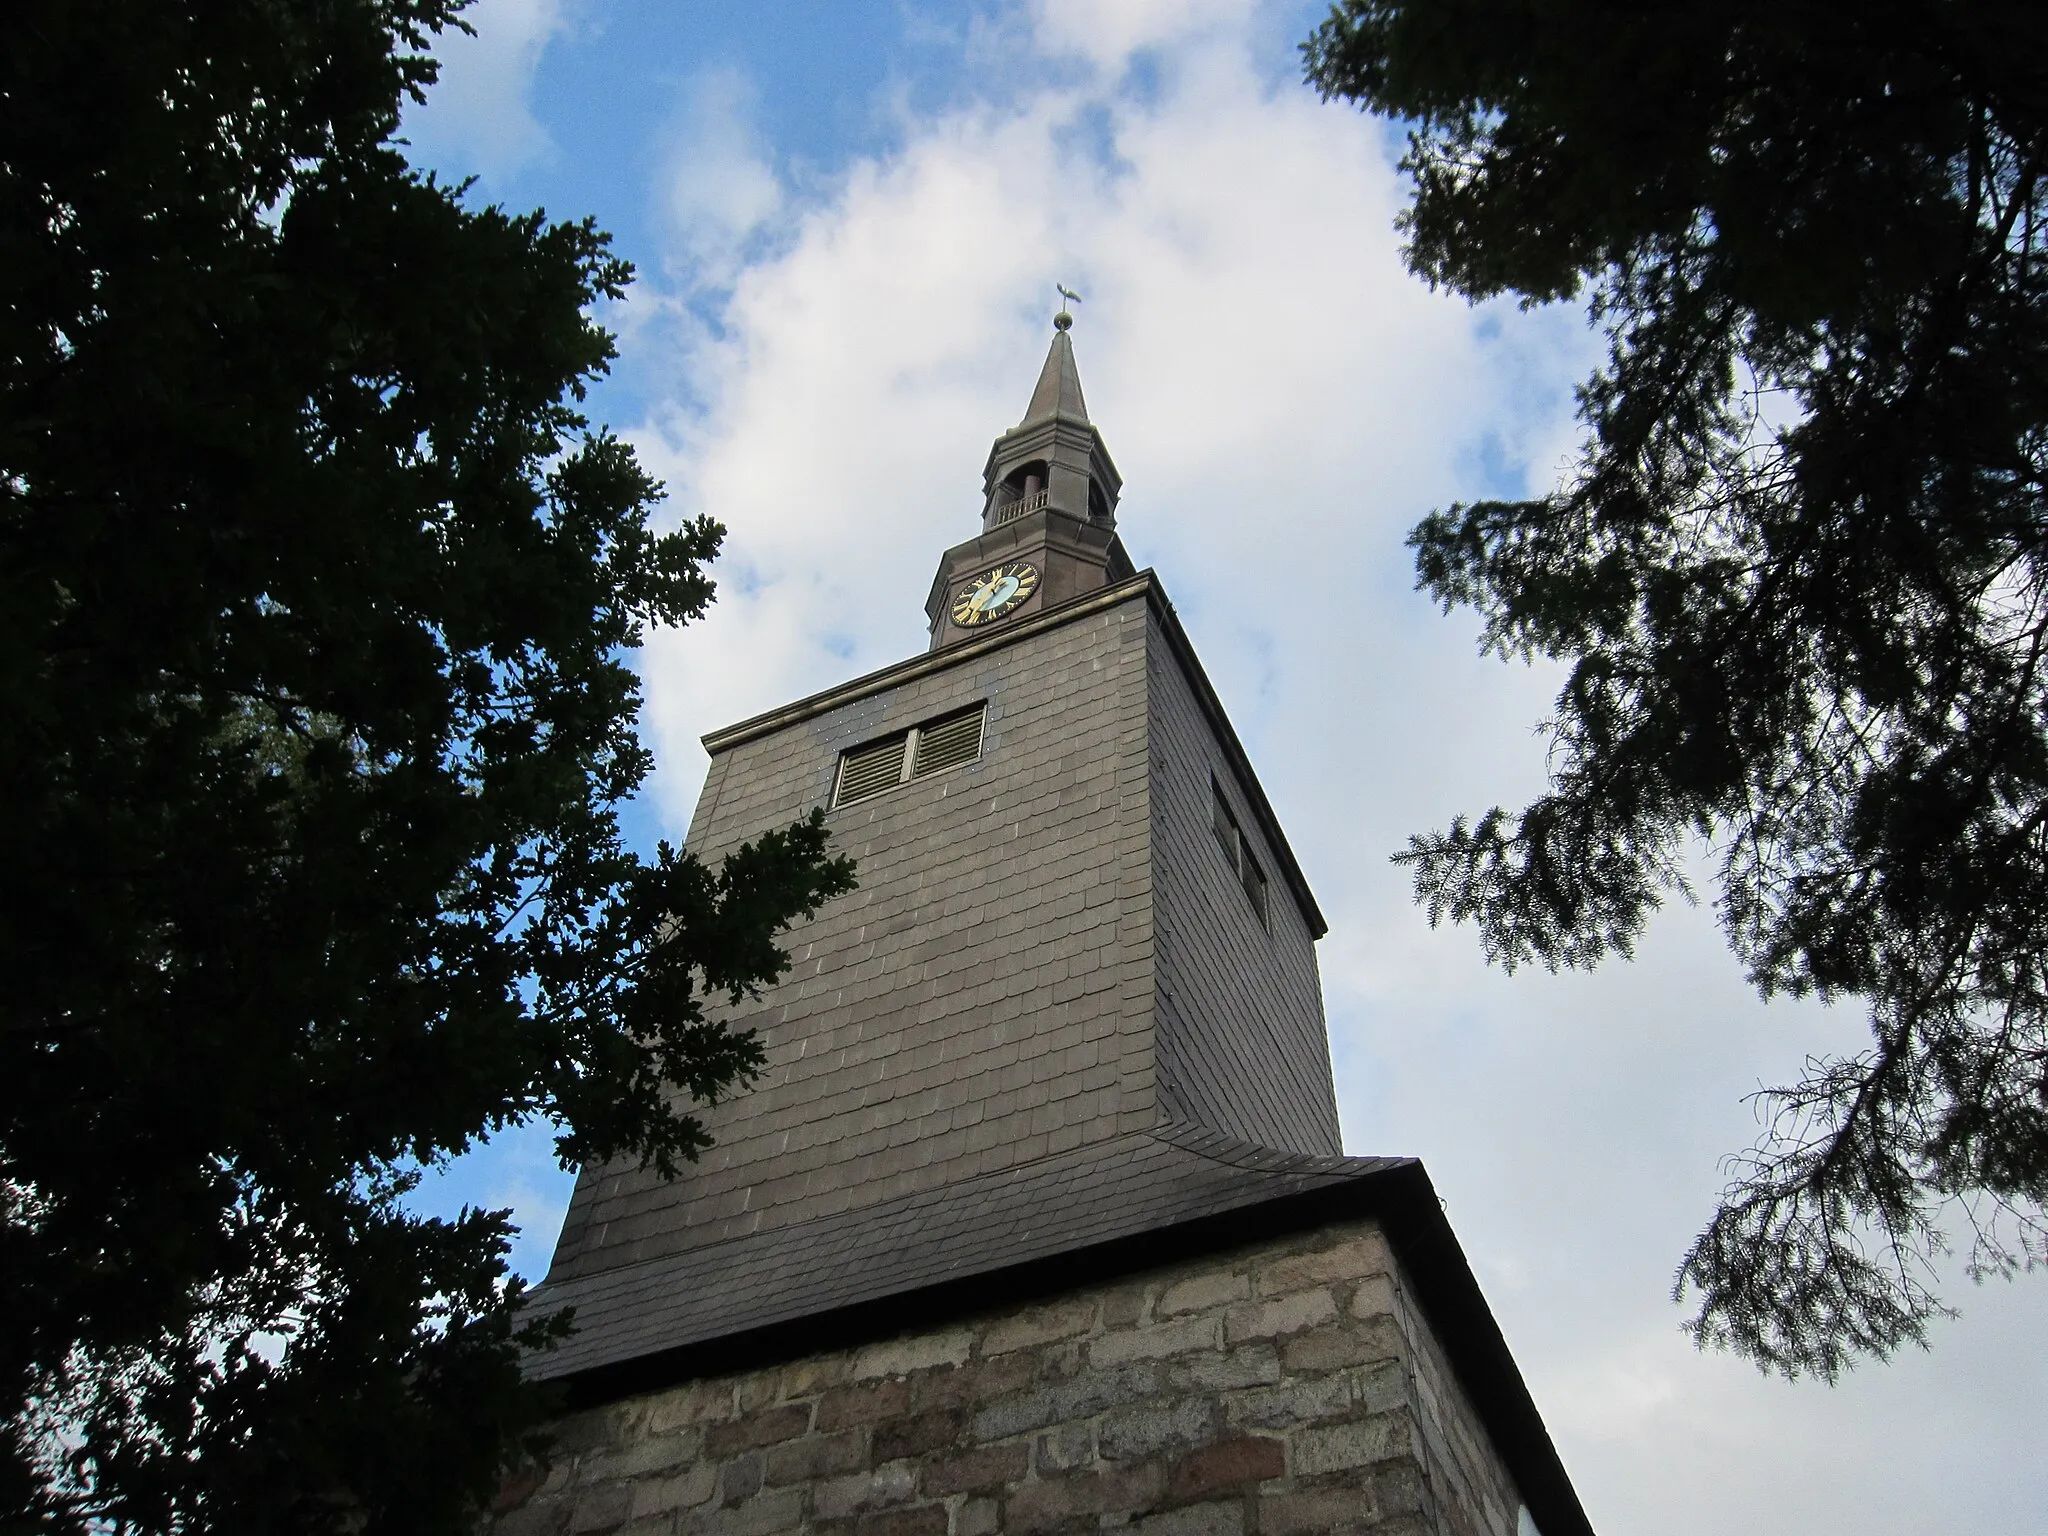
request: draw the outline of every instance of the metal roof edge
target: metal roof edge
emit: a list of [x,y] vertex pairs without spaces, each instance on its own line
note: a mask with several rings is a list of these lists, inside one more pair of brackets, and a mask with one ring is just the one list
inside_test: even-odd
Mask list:
[[1413,1284],[1417,1302],[1507,1466],[1542,1536],[1594,1536],[1592,1527],[1512,1353],[1468,1263],[1425,1169],[1418,1160],[1390,1171],[1386,1177],[1400,1186],[1381,1213],[1394,1252]]

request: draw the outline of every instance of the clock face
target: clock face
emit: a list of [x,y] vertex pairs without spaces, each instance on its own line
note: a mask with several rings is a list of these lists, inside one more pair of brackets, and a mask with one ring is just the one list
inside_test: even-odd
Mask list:
[[1035,589],[1039,581],[1039,571],[1029,563],[1019,562],[993,568],[972,577],[956,595],[951,608],[952,621],[963,627],[973,627],[1003,617],[1024,602]]

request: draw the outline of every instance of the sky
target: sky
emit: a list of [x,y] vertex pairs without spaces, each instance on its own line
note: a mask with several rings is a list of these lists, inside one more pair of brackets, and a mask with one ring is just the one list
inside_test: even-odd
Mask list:
[[[1859,1010],[1756,999],[1703,906],[1660,913],[1634,962],[1560,976],[1489,969],[1470,930],[1431,930],[1390,857],[1411,834],[1539,791],[1554,671],[1480,657],[1471,613],[1444,614],[1414,588],[1405,532],[1433,507],[1551,489],[1579,442],[1571,392],[1599,352],[1579,312],[1465,305],[1408,275],[1399,258],[1399,134],[1301,86],[1297,52],[1321,5],[1218,0],[718,4],[692,0],[480,0],[471,37],[445,40],[443,81],[404,125],[416,163],[473,183],[470,198],[599,221],[640,272],[630,297],[604,311],[622,354],[590,405],[669,486],[665,518],[711,513],[730,529],[708,618],[652,637],[641,658],[656,776],[629,816],[634,838],[680,840],[706,766],[701,734],[924,649],[923,601],[941,550],[978,532],[979,474],[991,439],[1020,417],[1049,339],[1056,281],[1083,294],[1073,334],[1091,412],[1126,480],[1118,527],[1137,565],[1158,571],[1236,725],[1331,925],[1320,954],[1347,1151],[1422,1156],[1592,1520],[1602,1533],[2022,1531],[2048,1529],[2048,1280],[1946,1284],[1961,1318],[1934,1327],[1930,1348],[1827,1384],[1782,1382],[1685,1340],[1671,1275],[1757,1125],[1747,1096],[1865,1038]],[[428,1203],[510,1205],[523,1227],[514,1262],[530,1278],[543,1271],[569,1190],[543,1133],[505,1135],[428,1183]]]

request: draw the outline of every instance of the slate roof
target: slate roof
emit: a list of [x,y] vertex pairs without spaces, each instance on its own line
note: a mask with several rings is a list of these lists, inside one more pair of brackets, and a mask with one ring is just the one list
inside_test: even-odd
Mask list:
[[1065,329],[1057,330],[1020,426],[1028,426],[1063,415],[1087,425],[1089,418],[1079,379],[1071,340]]
[[571,1377],[665,1356],[965,1280],[1094,1249],[1284,1198],[1370,1179],[1413,1159],[1312,1156],[1257,1147],[1200,1127],[1182,1124],[1131,1133],[1073,1151],[900,1198],[545,1285],[533,1294],[536,1308],[574,1307],[578,1332],[559,1348],[528,1363],[536,1379]]

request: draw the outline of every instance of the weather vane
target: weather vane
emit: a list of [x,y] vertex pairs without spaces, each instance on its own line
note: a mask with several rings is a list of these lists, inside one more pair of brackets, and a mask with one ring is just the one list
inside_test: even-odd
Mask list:
[[[1053,318],[1056,330],[1064,331],[1070,328],[1074,318],[1063,303],[1062,310]],[[1083,302],[1082,296],[1056,281],[1055,287],[1064,300],[1073,303]]]

